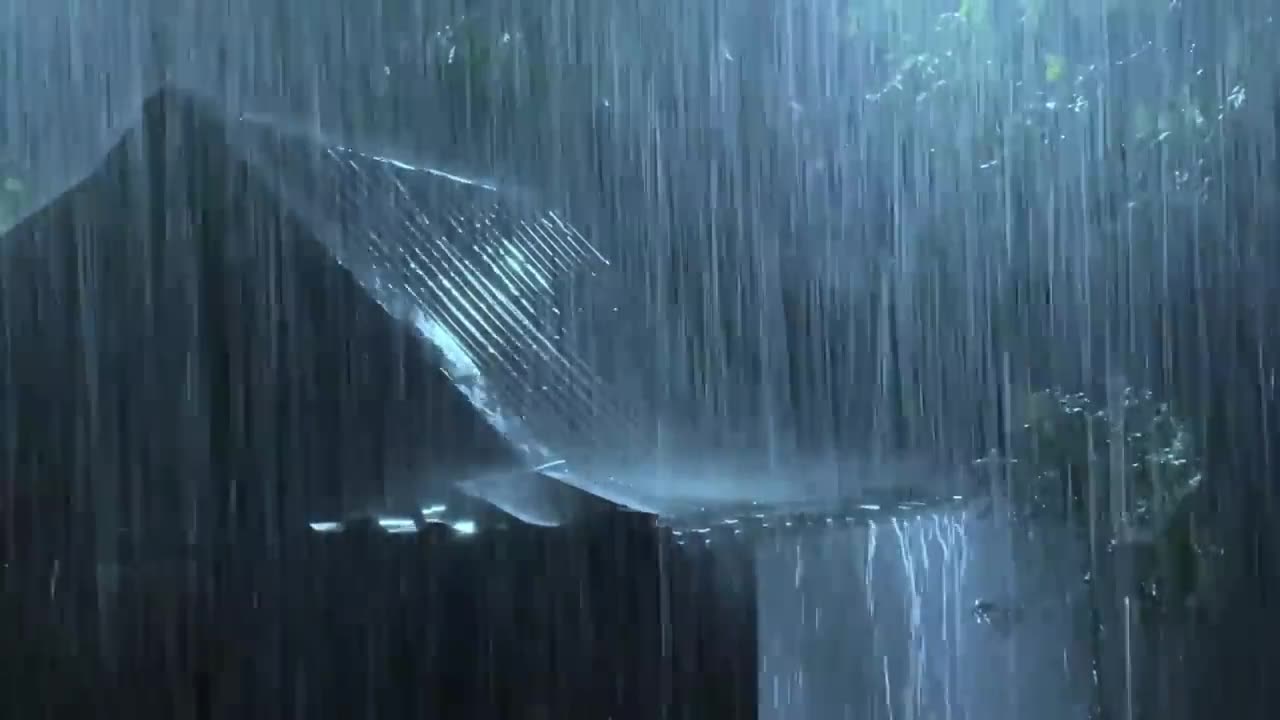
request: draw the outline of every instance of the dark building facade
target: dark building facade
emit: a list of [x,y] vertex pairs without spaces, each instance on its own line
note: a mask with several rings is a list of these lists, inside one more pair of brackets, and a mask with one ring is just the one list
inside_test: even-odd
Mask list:
[[[251,162],[224,119],[192,97],[166,91],[147,101],[139,120],[92,175],[6,234],[0,270],[4,403],[0,509],[4,610],[0,704],[19,713],[183,718],[318,717],[753,717],[755,698],[753,602],[727,603],[710,567],[680,554],[653,517],[620,508],[527,472],[529,488],[550,488],[552,505],[573,507],[573,518],[527,523],[514,505],[455,490],[456,477],[518,474],[529,457],[463,393],[440,351],[358,281],[352,265],[297,212],[298,203],[345,199],[319,174],[274,175],[264,153]],[[324,216],[350,235],[370,220],[354,206]],[[290,146],[258,127],[259,151]]]

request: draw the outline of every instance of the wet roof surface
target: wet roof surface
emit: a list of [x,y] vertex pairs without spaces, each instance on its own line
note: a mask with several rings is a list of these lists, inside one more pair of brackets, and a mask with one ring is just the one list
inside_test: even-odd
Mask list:
[[[744,453],[711,453],[693,433],[679,438],[695,461],[655,459],[656,435],[640,426],[653,425],[652,408],[628,389],[604,380],[582,348],[624,336],[632,316],[617,313],[616,277],[608,261],[569,220],[526,194],[453,172],[359,152],[279,128],[260,119],[226,118],[202,101],[170,91],[152,99],[140,130],[168,143],[204,144],[210,157],[229,151],[247,164],[388,316],[414,329],[468,405],[516,451],[521,463],[507,471],[456,477],[450,489],[411,512],[382,516],[392,529],[422,526],[417,513],[440,505],[450,508],[447,524],[468,527],[493,510],[535,524],[557,524],[573,514],[565,506],[605,508],[611,503],[671,518],[670,524],[691,527],[755,516],[764,505],[770,514],[836,518],[874,505],[906,511],[911,508],[875,500],[863,482],[853,490],[803,489],[802,485],[831,485],[838,476],[891,478],[894,484],[929,484],[932,469],[847,463],[818,467],[786,459],[763,464]],[[345,521],[343,515],[313,518],[323,529]],[[195,135],[184,138],[173,133],[184,117]],[[602,298],[614,305],[613,312],[597,313]],[[606,499],[602,505],[581,501],[583,494]],[[651,347],[632,347],[631,354],[651,354]]]
[[[753,517],[761,504],[808,517],[863,516],[875,505],[887,512],[910,512],[916,503],[952,502],[950,493],[920,501],[908,498],[899,487],[936,484],[916,467],[871,467],[861,460],[815,472],[802,461],[738,469],[745,459],[656,461],[650,443],[660,442],[647,426],[659,421],[652,400],[598,372],[599,348],[626,336],[625,324],[640,321],[635,313],[618,312],[620,279],[607,257],[567,218],[539,202],[533,193],[509,190],[500,183],[455,171],[368,154],[281,130],[263,117],[232,121],[231,142],[301,216],[375,299],[395,317],[412,324],[441,357],[448,376],[483,417],[515,447],[538,474],[631,508],[675,518],[676,525],[698,525],[707,517]],[[873,474],[875,484],[856,483],[858,490],[782,492],[773,486],[806,484],[779,480],[750,482],[762,474],[812,474],[816,485],[833,485],[830,474]],[[745,482],[731,494],[717,477],[737,474]],[[703,454],[694,435],[684,433],[685,453]],[[659,364],[623,360],[638,373]],[[887,484],[897,499],[877,500]],[[632,354],[646,355],[652,349],[633,347]]]

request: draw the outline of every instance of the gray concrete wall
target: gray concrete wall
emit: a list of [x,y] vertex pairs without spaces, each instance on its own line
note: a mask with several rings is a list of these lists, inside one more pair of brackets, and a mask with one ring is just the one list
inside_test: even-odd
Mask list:
[[[1088,613],[1080,590],[1077,547],[1060,533],[1016,538],[1004,518],[973,513],[925,516],[866,528],[839,529],[767,542],[758,549],[761,718],[768,720],[843,720],[847,718],[886,720],[1079,720],[1089,716]],[[979,601],[996,604],[988,622],[983,622],[973,610]]]

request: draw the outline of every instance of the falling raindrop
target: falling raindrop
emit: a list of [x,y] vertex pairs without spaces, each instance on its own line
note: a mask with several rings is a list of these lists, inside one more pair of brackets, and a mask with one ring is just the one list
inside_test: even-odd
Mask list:
[[1279,641],[1269,604],[1280,578],[1274,522],[1280,161],[1275,5],[1271,2],[895,0],[499,2],[400,0],[3,0],[0,4],[0,699],[0,716],[90,716],[104,706],[133,717],[749,717],[905,720],[1094,720],[1277,716]]

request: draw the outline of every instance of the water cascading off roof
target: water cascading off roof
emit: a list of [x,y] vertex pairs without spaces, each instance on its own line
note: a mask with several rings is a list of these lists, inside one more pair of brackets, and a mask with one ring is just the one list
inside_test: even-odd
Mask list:
[[[1088,666],[1079,595],[1066,591],[1075,576],[1062,571],[1075,548],[1061,537],[1049,536],[1016,547],[1003,519],[971,507],[955,507],[914,515],[883,518],[820,533],[780,534],[754,545],[759,641],[759,717],[771,720],[822,718],[865,718],[903,720],[1040,717],[1067,720],[1088,717]],[[1050,563],[1016,562],[1045,551]]]

